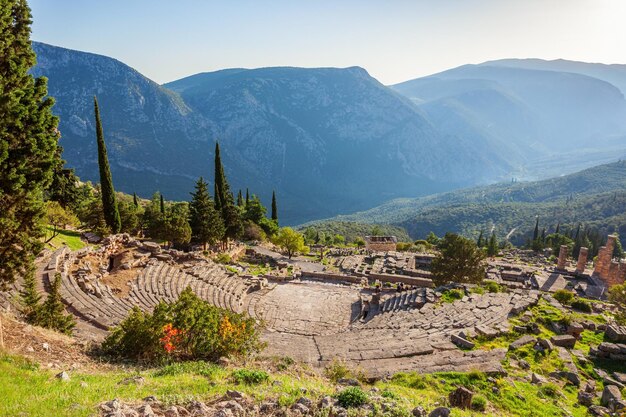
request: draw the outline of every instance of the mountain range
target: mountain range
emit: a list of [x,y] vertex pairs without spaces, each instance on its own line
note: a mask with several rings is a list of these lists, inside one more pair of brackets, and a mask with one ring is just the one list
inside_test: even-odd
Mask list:
[[116,59],[34,42],[38,63],[32,72],[49,77],[49,92],[57,101],[53,111],[60,116],[64,157],[82,179],[98,181],[92,99],[97,94],[116,188],[146,197],[159,190],[169,199],[187,199],[198,175],[212,179],[214,141],[219,141],[227,176],[234,190],[249,188],[267,204],[274,189],[277,193],[281,223],[292,224],[364,210],[398,197],[413,197],[511,178],[540,178],[565,173],[626,155],[626,102],[622,93],[626,77],[625,68],[570,62],[505,60],[463,67],[389,87],[384,86],[359,67],[306,69],[289,67],[226,70],[197,74],[161,86]]

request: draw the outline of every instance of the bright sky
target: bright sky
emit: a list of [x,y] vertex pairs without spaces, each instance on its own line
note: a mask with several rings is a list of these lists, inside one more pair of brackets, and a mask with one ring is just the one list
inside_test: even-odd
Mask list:
[[236,67],[250,68],[271,66],[336,67],[361,66],[384,84],[392,84],[465,64],[503,58],[560,58],[590,62],[626,63],[626,0],[284,0],[29,0],[34,16],[33,39],[54,45],[106,55],[124,62],[160,84],[200,72]]

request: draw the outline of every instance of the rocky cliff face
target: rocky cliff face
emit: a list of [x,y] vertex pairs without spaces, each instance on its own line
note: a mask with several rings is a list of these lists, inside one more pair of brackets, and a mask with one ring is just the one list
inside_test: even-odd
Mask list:
[[283,222],[294,223],[369,207],[395,197],[420,195],[457,186],[492,180],[510,171],[510,163],[490,150],[487,143],[447,134],[429,122],[413,103],[382,85],[360,68],[335,69],[270,68],[253,70],[230,70],[195,75],[161,87],[123,63],[107,57],[34,43],[39,62],[33,73],[49,77],[49,93],[56,98],[55,113],[60,116],[64,157],[83,179],[97,181],[97,164],[93,115],[93,96],[98,95],[115,183],[118,189],[147,196],[158,189],[171,199],[187,199],[196,178],[201,175],[211,179],[214,140],[219,140],[223,149],[225,166],[233,189],[248,187],[267,202],[273,188],[277,190]]

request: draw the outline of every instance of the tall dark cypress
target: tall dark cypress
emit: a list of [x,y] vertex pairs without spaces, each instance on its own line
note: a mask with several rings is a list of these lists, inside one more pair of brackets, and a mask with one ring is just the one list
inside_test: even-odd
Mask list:
[[112,233],[118,233],[121,228],[121,222],[116,200],[109,164],[100,115],[97,99],[94,95],[94,109],[95,113],[99,171],[100,175],[101,193],[103,208],[103,212],[105,221]]
[[241,188],[238,193],[237,202],[237,206],[239,207],[243,207],[244,205],[244,203]]
[[216,210],[221,211],[225,202],[227,193],[230,191],[226,189],[227,185],[226,184],[224,170],[222,165],[219,144],[217,141],[215,146],[214,189],[214,196],[215,206]]
[[537,217],[533,235],[533,241],[537,241],[537,240],[539,237],[539,218]]
[[481,230],[477,241],[477,245],[480,249],[481,248],[484,246],[483,235],[484,237],[484,232],[485,231]]
[[272,195],[271,212],[271,219],[277,222],[278,222],[277,205],[275,192],[274,190]]
[[165,213],[165,207],[163,194],[160,194],[160,211],[163,216]]
[[249,191],[247,187],[246,190],[245,204],[248,205],[250,200],[249,197]]
[[139,206],[137,196],[135,192],[133,194],[133,203],[136,208]]
[[560,222],[558,222],[555,230],[555,233],[558,234],[560,233]]

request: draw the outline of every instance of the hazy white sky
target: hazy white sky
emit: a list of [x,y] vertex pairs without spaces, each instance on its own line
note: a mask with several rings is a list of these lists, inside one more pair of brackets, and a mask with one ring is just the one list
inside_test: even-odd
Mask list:
[[221,1],[195,0],[29,0],[34,16],[33,39],[59,46],[102,54],[121,60],[161,84],[196,73],[234,67],[252,68],[270,66],[334,67],[361,66],[386,85],[433,73],[467,63],[477,63],[492,59],[529,57],[551,59],[561,58],[591,62],[626,63],[626,0],[382,0],[378,1],[362,0],[227,0]]

